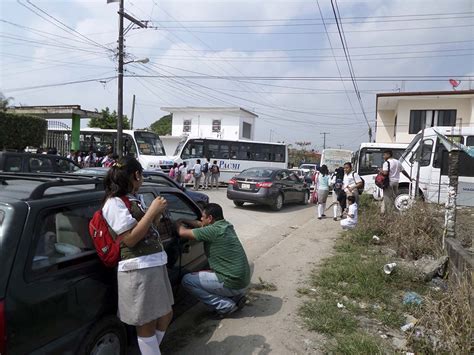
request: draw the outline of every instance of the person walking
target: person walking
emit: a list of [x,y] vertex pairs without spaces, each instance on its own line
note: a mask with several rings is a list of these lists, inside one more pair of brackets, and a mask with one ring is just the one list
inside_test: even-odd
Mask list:
[[210,169],[211,173],[211,190],[215,185],[216,190],[217,190],[219,186],[220,170],[216,160],[214,160],[212,165]]
[[400,177],[400,173],[402,173],[410,180],[412,179],[407,172],[403,168],[402,164],[398,160],[393,158],[393,152],[390,150],[385,150],[383,153],[384,163],[382,164],[381,173],[389,179],[389,184],[383,190],[383,202],[381,207],[381,211],[384,215],[384,213],[393,211],[395,207],[395,199],[398,194],[398,188]]
[[339,215],[342,220],[343,212],[346,208],[346,195],[343,189],[344,167],[338,167],[332,175],[331,178],[331,185],[333,188],[333,218],[336,222]]
[[187,172],[187,164],[188,163],[184,162],[179,166],[178,171],[179,181],[183,187],[185,184],[185,179]]
[[346,162],[344,165],[343,189],[347,196],[354,196],[356,204],[360,203],[359,202],[359,194],[358,189],[363,187],[363,181],[357,172],[352,171],[352,163]]
[[120,159],[112,165],[104,180],[106,199],[102,209],[103,216],[113,233],[120,239],[120,254],[121,260],[118,265],[117,277],[118,287],[118,314],[121,321],[136,328],[138,344],[142,355],[153,355],[160,354],[159,346],[163,338],[172,317],[173,294],[167,271],[167,255],[163,247],[157,227],[161,216],[167,207],[167,202],[162,197],[158,197],[152,201],[149,207],[145,206],[143,195],[136,194],[143,182],[143,169],[139,162],[133,157],[126,157]]
[[206,162],[203,164],[202,169],[202,173],[204,177],[203,189],[209,189],[209,187],[211,180],[211,176],[212,174],[210,170],[210,158],[206,158]]
[[322,165],[320,168],[319,173],[317,177],[315,189],[317,187],[318,206],[317,204],[318,216],[319,221],[324,217],[326,217],[325,212],[327,198],[329,194],[329,182],[330,182],[328,169],[326,165]]
[[199,190],[202,176],[202,169],[201,160],[199,159],[197,159],[196,163],[193,168],[194,185],[194,189],[195,191]]
[[[248,260],[244,249],[238,237],[232,224],[225,220],[221,206],[212,202],[203,209],[201,221],[180,221],[178,225],[178,233],[181,238],[202,241],[209,262],[210,270],[186,274],[181,281],[184,289],[201,301],[211,310],[222,316],[230,315],[245,305],[245,297],[250,281],[251,275]],[[185,225],[196,229],[188,229]]]
[[172,180],[176,181],[177,177],[177,170],[178,164],[176,163],[174,163],[169,172],[169,176]]
[[358,222],[358,204],[356,203],[355,196],[351,196],[353,195],[347,197],[348,205],[349,205],[348,209],[347,218],[340,221],[341,227],[344,229],[352,229],[356,227]]

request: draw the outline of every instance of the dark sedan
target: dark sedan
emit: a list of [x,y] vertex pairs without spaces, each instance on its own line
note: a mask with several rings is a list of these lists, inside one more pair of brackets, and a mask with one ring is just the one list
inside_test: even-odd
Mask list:
[[309,199],[310,190],[307,184],[299,179],[296,175],[287,169],[273,168],[251,168],[241,172],[241,173],[230,180],[227,191],[227,197],[234,202],[235,205],[239,207],[243,206],[245,202],[268,205],[274,210],[279,211],[286,203],[296,203],[307,204]]
[[[166,174],[162,172],[144,170],[143,174],[145,181],[149,181],[165,186],[178,188],[182,191],[196,203],[201,209],[209,203],[209,198],[206,194],[190,190],[174,181]],[[105,176],[109,168],[101,167],[92,167],[90,168],[84,168],[77,171],[74,173],[76,174],[92,176]]]

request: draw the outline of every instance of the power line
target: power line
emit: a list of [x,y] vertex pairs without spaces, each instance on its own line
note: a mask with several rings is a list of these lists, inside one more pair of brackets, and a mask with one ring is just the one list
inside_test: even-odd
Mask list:
[[70,85],[82,83],[93,82],[109,81],[117,78],[115,77],[117,76],[110,76],[108,77],[95,78],[93,79],[79,80],[71,81],[56,83],[40,85],[26,87],[22,87],[9,89],[5,89],[5,92],[12,92],[25,91],[29,90],[46,88],[53,87],[57,87]]
[[[222,19],[218,20],[214,19],[208,20],[209,19],[191,20],[179,20],[183,23],[204,22],[214,23],[231,22],[264,22],[287,21],[302,21],[319,20],[316,18],[301,18],[297,19],[293,18],[289,18],[257,19],[237,19],[234,18],[230,19]],[[342,20],[355,19],[378,18],[390,18],[413,17],[440,16],[464,15],[469,14],[474,14],[474,10],[470,12],[461,12],[439,13],[415,14],[384,15],[374,16],[363,16],[343,17]],[[169,22],[177,22],[172,20],[161,20],[160,22],[166,23]]]

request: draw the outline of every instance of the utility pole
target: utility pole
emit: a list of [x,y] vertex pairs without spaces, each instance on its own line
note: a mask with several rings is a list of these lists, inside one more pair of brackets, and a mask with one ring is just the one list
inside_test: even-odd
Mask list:
[[122,133],[123,131],[123,78],[124,56],[124,15],[123,17],[124,9],[124,0],[120,0],[119,7],[119,26],[118,49],[118,96],[117,119],[117,142],[116,153],[120,159],[123,155]]
[[130,125],[130,129],[133,129],[134,120],[135,106],[135,101],[136,97],[134,93],[132,103],[131,121]]
[[322,132],[319,134],[323,135],[323,149],[326,149],[326,135],[331,133],[327,132]]
[[[146,24],[140,21],[125,13],[124,8],[124,0],[119,0],[119,25],[118,48],[118,85],[117,120],[117,140],[116,153],[119,157],[119,158],[123,156],[123,77],[124,65],[131,62],[124,63],[124,17],[130,21],[138,26],[142,28],[146,28],[148,26]],[[115,0],[107,0],[107,3],[116,2]]]

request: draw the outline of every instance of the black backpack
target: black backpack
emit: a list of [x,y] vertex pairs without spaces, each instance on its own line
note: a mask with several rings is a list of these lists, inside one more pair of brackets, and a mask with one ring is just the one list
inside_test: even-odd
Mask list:
[[209,170],[209,163],[206,162],[203,166],[202,169],[202,171],[205,175]]

